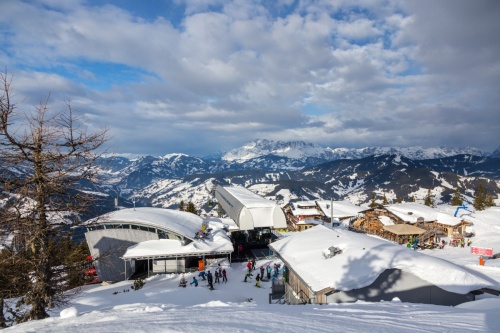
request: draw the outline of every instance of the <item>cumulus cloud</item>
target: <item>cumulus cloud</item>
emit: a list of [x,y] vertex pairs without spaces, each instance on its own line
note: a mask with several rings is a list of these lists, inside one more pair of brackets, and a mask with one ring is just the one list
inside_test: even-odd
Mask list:
[[117,2],[103,2],[38,0],[23,2],[9,0],[2,3],[0,19],[0,59],[15,77],[15,88],[26,101],[37,101],[51,91],[53,99],[71,97],[92,122],[110,127],[113,140],[109,143],[119,152],[162,154],[176,151],[204,156],[216,150],[233,148],[256,138],[303,140],[329,146],[420,145],[476,146],[487,151],[497,147],[500,132],[498,114],[500,75],[499,5],[494,1],[422,1],[368,0],[359,2],[307,0],[297,1],[242,1],[198,0],[166,2],[154,10],[139,12]]

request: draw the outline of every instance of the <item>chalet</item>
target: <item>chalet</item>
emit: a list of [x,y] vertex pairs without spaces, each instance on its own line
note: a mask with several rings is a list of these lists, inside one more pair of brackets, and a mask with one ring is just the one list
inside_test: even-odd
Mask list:
[[361,300],[373,302],[390,301],[397,297],[403,302],[421,303],[441,305],[455,305],[476,299],[474,295],[489,291],[498,292],[498,286],[495,282],[445,260],[425,255],[380,239],[342,229],[333,229],[322,226],[317,226],[303,232],[294,234],[269,245],[277,256],[283,261],[285,268],[285,292],[283,296],[288,304],[310,303],[325,304],[331,303],[354,302]]
[[288,223],[293,230],[298,231],[302,231],[310,228],[316,225],[324,223],[326,217],[323,213],[318,207],[315,201],[299,201],[291,203],[285,207],[286,216],[287,216]]
[[362,211],[360,216],[351,223],[351,228],[356,231],[359,231],[370,234],[375,234],[394,241],[404,242],[413,235],[392,234],[395,229],[394,227],[387,227],[389,218],[394,225],[403,224],[410,224],[426,232],[418,233],[423,241],[437,241],[437,237],[444,236],[464,235],[466,231],[466,227],[473,224],[470,221],[441,212],[431,207],[416,203],[403,203],[383,206],[379,206]]
[[364,209],[347,201],[315,200],[317,201],[302,201],[291,203],[285,208],[288,222],[294,230],[301,231],[308,229],[317,225],[325,225],[332,226],[332,222],[334,227],[338,226],[343,222],[351,219]]

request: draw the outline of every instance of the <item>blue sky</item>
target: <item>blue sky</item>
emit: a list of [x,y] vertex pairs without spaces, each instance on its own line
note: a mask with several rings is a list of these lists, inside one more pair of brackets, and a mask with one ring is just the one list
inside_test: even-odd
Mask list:
[[89,128],[108,127],[110,132],[109,148],[111,152],[161,155],[176,152],[204,156],[219,150],[232,149],[257,138],[276,140],[301,140],[331,147],[404,146],[473,146],[488,152],[500,146],[500,19],[500,2],[466,0],[420,1],[375,0],[353,1],[270,0],[191,0],[112,1],[96,0],[2,0],[0,4],[0,65],[14,77],[13,87],[19,101],[27,110],[50,93],[52,106],[56,109],[69,97],[74,108],[86,116]]

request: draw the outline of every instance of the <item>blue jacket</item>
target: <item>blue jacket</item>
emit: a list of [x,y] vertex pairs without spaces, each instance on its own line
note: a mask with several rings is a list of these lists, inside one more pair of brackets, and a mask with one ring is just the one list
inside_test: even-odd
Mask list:
[[193,281],[189,284],[195,284],[193,285],[198,286],[198,280],[194,277],[193,276]]

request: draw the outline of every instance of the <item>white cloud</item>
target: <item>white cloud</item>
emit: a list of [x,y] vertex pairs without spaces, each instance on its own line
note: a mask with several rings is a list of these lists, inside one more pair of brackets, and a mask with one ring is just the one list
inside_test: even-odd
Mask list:
[[291,2],[197,0],[175,2],[185,5],[185,15],[174,25],[163,17],[142,18],[112,4],[89,7],[85,1],[73,1],[70,6],[54,1],[27,2],[7,1],[2,4],[0,58],[15,75],[15,88],[31,100],[38,100],[50,92],[81,102],[85,112],[112,128],[115,144],[124,152],[163,154],[178,151],[203,155],[233,142],[235,146],[258,137],[302,139],[332,146],[341,143],[349,146],[390,144],[396,140],[401,145],[452,145],[465,140],[458,132],[482,132],[476,136],[467,138],[468,144],[491,150],[499,144],[485,138],[498,137],[499,126],[496,106],[500,102],[497,88],[500,84],[498,7],[488,0],[477,4],[464,1],[448,2],[392,1],[307,1]]

